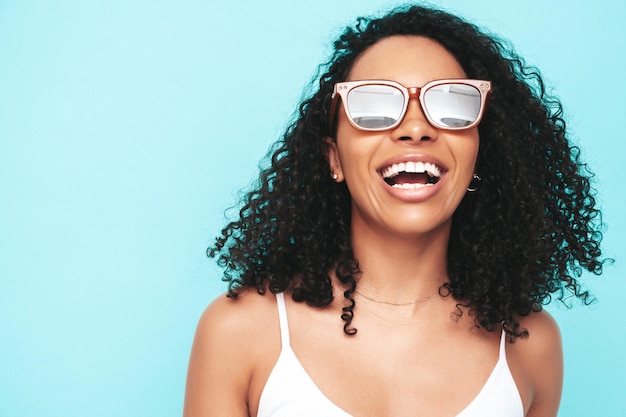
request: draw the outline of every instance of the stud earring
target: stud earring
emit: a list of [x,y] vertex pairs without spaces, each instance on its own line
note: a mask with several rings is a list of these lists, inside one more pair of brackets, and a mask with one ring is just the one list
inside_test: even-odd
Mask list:
[[481,177],[474,173],[471,181],[467,189],[468,192],[474,192],[478,190],[480,182],[481,182]]
[[334,172],[332,172],[331,175],[332,178],[335,182],[338,178],[338,174]]

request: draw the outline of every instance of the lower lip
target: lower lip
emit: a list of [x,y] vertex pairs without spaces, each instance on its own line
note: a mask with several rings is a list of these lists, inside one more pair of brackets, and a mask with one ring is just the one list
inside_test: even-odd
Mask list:
[[400,200],[411,203],[419,203],[427,200],[437,193],[440,188],[445,176],[442,176],[436,184],[419,186],[415,188],[408,188],[394,187],[388,184],[380,177],[384,187],[389,194]]

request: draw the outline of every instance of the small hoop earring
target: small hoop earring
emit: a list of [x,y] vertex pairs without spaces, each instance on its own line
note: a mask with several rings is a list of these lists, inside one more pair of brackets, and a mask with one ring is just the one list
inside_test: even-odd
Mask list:
[[467,189],[468,192],[474,192],[478,190],[480,182],[481,182],[481,177],[474,173],[472,177],[472,180],[469,185]]

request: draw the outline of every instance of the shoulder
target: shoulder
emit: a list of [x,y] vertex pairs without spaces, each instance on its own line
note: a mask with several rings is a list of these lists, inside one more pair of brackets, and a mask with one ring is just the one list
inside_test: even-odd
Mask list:
[[245,333],[259,331],[259,322],[270,320],[275,320],[277,316],[276,297],[269,292],[263,295],[259,294],[255,289],[247,289],[236,298],[229,298],[224,294],[218,297],[205,309],[200,318],[197,331],[199,335],[229,336],[233,338],[247,338]]
[[205,309],[199,320],[194,341],[194,348],[199,347],[219,355],[223,362],[237,363],[241,367],[246,364],[258,349],[262,349],[265,344],[272,340],[272,336],[278,336],[278,315],[275,296],[269,292],[263,295],[257,293],[256,289],[248,289],[235,298],[229,298],[225,294],[217,298]]
[[546,311],[543,310],[539,312],[534,312],[526,316],[519,318],[520,326],[528,331],[528,337],[524,338],[518,338],[515,343],[525,347],[519,351],[524,356],[545,353],[555,349],[560,350],[561,344],[561,338],[559,326],[554,318]]
[[547,416],[556,415],[560,401],[563,379],[563,358],[561,337],[558,325],[552,316],[544,310],[520,318],[520,325],[527,330],[529,334],[527,338],[519,338],[507,347],[507,353],[508,361],[528,410],[528,417],[535,416]]
[[250,382],[259,364],[259,360],[275,350],[280,344],[276,303],[276,297],[272,294],[259,295],[255,290],[246,290],[236,300],[223,295],[214,300],[205,310],[199,320],[194,339],[190,357],[185,398],[185,416],[206,415],[226,415],[239,416],[248,415],[247,406]]

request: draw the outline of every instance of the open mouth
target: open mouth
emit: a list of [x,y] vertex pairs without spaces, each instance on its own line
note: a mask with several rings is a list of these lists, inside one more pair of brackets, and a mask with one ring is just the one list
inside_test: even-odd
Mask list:
[[443,168],[428,162],[415,162],[409,161],[390,165],[380,170],[380,174],[386,183],[395,188],[400,188],[411,189],[426,186],[431,186],[437,183],[444,172]]

